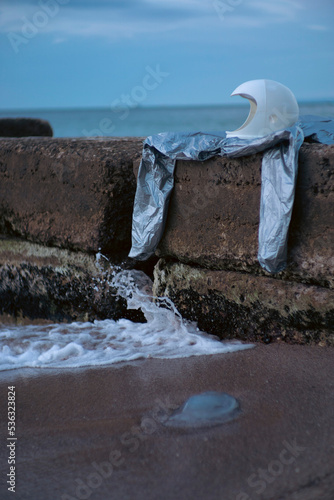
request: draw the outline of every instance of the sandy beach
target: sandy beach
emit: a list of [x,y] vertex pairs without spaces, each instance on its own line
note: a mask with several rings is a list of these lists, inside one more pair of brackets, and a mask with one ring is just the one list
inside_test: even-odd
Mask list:
[[[151,359],[96,369],[59,370],[29,369],[2,372],[0,379],[2,399],[1,420],[7,422],[6,394],[8,385],[16,387],[16,498],[22,500],[63,500],[67,499],[118,500],[194,499],[221,500],[332,500],[334,496],[334,374],[333,351],[328,348],[274,344],[234,353],[169,360]],[[194,430],[178,430],[165,427],[161,422],[161,416],[181,405],[189,396],[207,391],[221,391],[236,397],[242,411],[234,420],[214,427]],[[3,426],[1,454],[1,499],[13,498],[5,483],[8,470],[5,426]]]

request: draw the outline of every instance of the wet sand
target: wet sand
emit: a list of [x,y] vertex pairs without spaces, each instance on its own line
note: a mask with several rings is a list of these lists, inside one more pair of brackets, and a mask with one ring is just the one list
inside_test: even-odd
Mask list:
[[[68,370],[23,370],[2,372],[0,376],[2,437],[1,442],[0,499],[14,498],[22,500],[70,500],[77,499],[108,500],[170,500],[174,499],[241,500],[334,500],[334,350],[328,348],[274,344],[257,345],[254,349],[228,354],[172,360],[151,359],[107,368]],[[166,428],[160,421],[163,414],[180,405],[190,396],[205,391],[222,391],[237,397],[242,411],[235,420],[210,428],[185,431]],[[17,422],[16,469],[16,495],[8,492],[5,483],[8,470],[6,442],[6,398],[8,385],[16,385]]]

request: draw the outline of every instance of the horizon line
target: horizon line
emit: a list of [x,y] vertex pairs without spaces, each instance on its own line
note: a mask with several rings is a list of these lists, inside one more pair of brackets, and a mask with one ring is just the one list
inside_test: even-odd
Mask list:
[[[108,106],[95,106],[55,107],[47,107],[43,108],[38,107],[34,108],[31,107],[27,108],[12,108],[0,109],[0,114],[8,112],[29,112],[34,111],[38,112],[71,111],[96,111],[100,110],[102,111],[118,109],[119,110],[124,110],[128,109],[125,105],[125,108]],[[189,108],[218,107],[237,107],[244,108],[249,106],[250,104],[241,102],[235,103],[228,102],[230,103],[202,104],[156,104],[143,106],[139,105],[135,106],[129,109],[155,109],[176,108],[186,109]],[[320,99],[306,99],[298,102],[299,105],[324,104],[334,104],[334,98],[322,98]]]

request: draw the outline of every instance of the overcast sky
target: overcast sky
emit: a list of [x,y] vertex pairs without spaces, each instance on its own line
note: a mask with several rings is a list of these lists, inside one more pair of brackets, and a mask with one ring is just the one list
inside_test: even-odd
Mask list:
[[116,105],[134,97],[142,105],[176,105],[236,103],[239,97],[229,98],[230,94],[240,84],[251,79],[266,78],[276,80],[288,86],[299,100],[334,99],[334,0],[203,0],[0,0],[0,109],[17,109],[71,107],[91,107]]

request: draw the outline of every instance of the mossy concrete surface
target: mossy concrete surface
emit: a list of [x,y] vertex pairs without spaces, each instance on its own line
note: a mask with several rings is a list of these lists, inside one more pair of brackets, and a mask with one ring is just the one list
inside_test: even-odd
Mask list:
[[56,322],[83,321],[92,321],[98,319],[118,319],[123,317],[138,321],[145,321],[141,312],[128,310],[125,301],[117,295],[111,283],[114,274],[118,269],[102,257],[98,258],[94,255],[53,247],[48,247],[30,242],[12,239],[0,239],[0,318],[2,322],[26,323],[33,321],[51,321]]
[[155,269],[155,294],[168,295],[186,318],[198,321],[201,328],[222,338],[240,338],[246,340],[260,340],[267,342],[279,339],[296,343],[334,344],[334,146],[304,143],[300,150],[295,200],[289,232],[287,268],[274,276],[262,269],[257,259],[260,199],[261,193],[261,154],[236,159],[215,158],[202,163],[191,161],[179,161],[176,166],[175,187],[171,198],[165,232],[156,253],[161,259]]
[[154,294],[158,296],[167,296],[171,298],[183,316],[189,319],[198,321],[199,327],[205,331],[217,335],[222,339],[237,338],[248,341],[260,340],[266,342],[281,340],[293,343],[313,343],[323,345],[334,345],[334,290],[322,287],[231,271],[205,269],[187,265],[177,262],[168,262],[161,258],[155,268]]

